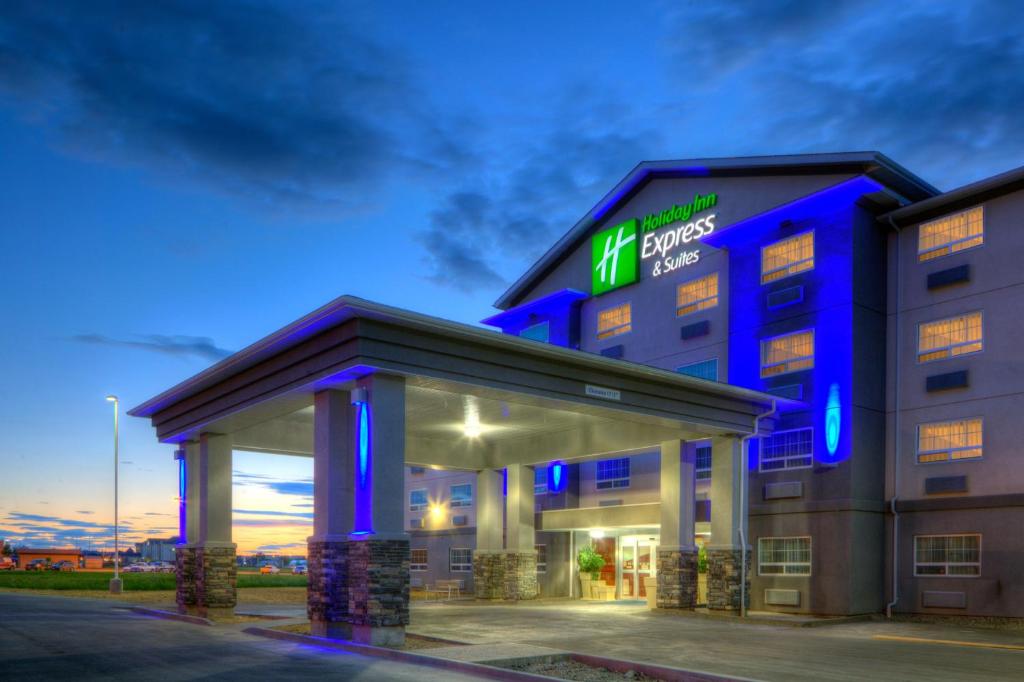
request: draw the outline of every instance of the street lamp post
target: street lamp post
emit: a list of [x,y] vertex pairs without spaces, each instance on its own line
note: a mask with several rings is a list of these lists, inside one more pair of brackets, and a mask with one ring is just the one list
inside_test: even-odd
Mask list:
[[113,419],[114,431],[113,449],[114,455],[114,539],[115,543],[114,560],[114,576],[109,585],[109,589],[111,593],[117,594],[122,592],[122,582],[119,575],[119,545],[118,522],[118,417],[119,399],[113,395],[107,395],[106,400],[113,403],[114,411]]

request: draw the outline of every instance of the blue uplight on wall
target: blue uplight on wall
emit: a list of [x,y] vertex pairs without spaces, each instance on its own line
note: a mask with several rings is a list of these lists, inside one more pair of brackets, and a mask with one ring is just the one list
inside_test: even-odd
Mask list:
[[828,393],[825,415],[825,425],[826,445],[830,456],[834,457],[838,448],[841,425],[841,410],[839,388],[838,383],[832,383],[829,388]]
[[356,459],[357,468],[354,494],[355,500],[355,522],[351,536],[365,536],[373,534],[372,511],[372,483],[371,460],[372,456],[371,441],[371,407],[368,400],[360,400],[352,402],[357,410]]
[[178,459],[179,465],[179,538],[181,543],[187,543],[187,477],[186,460],[183,455]]
[[548,467],[547,473],[548,479],[548,490],[552,493],[558,493],[564,490],[567,482],[567,466],[561,462],[552,462]]

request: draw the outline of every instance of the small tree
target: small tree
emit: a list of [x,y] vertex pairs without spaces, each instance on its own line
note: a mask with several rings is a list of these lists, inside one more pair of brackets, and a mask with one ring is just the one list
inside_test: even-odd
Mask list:
[[586,546],[581,549],[577,558],[580,572],[589,574],[593,580],[598,580],[601,570],[605,564],[604,558],[590,546]]
[[708,569],[708,560],[706,547],[702,545],[698,550],[697,565],[698,573],[707,573]]
[[3,541],[2,545],[2,549],[0,549],[0,553],[4,556],[9,556],[14,552],[9,542]]

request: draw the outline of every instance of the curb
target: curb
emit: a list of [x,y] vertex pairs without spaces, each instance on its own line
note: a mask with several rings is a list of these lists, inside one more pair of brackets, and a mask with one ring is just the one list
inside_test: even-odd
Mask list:
[[624,673],[631,670],[670,682],[759,682],[750,678],[720,675],[703,671],[691,670],[618,659],[611,659],[586,654],[572,653],[569,658],[589,665],[602,667],[615,672]]
[[719,622],[726,622],[743,625],[766,626],[776,626],[796,628],[814,628],[870,621],[874,619],[874,614],[865,614],[849,616],[841,616],[821,618],[817,620],[797,621],[779,618],[748,617],[744,618],[734,615],[706,613],[683,610],[667,609],[658,608],[650,612],[660,617],[678,617],[711,620]]
[[173,612],[137,606],[131,606],[128,610],[134,612],[167,620],[174,620],[199,625],[211,626],[216,623],[206,618]]
[[241,631],[249,634],[277,640],[313,645],[390,660],[464,673],[493,680],[532,682],[549,681],[559,679],[550,677],[499,668],[489,665],[446,659],[427,655],[356,643],[257,627],[249,627]]

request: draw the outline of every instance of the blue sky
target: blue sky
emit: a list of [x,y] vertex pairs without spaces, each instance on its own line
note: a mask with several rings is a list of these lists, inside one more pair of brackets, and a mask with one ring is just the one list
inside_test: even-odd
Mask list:
[[[43,543],[77,537],[101,544],[111,520],[109,391],[130,407],[344,292],[468,322],[484,318],[503,289],[641,159],[879,149],[943,190],[1023,164],[1024,12],[1016,2],[958,2],[388,3],[356,2],[6,2],[0,13],[0,310],[5,324],[0,346],[5,379],[0,397],[0,535]],[[238,455],[236,535],[243,549],[296,546],[308,532],[308,460]],[[122,421],[122,499],[135,536],[173,533],[175,480],[172,456],[142,420]]]

